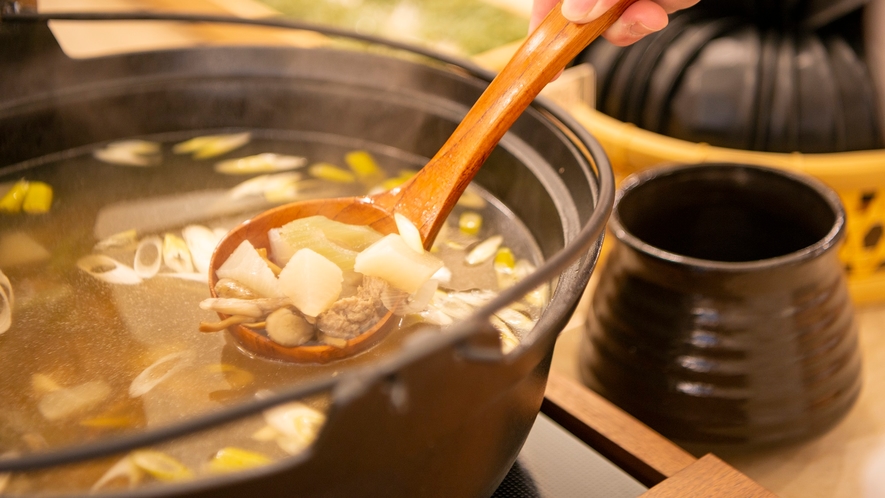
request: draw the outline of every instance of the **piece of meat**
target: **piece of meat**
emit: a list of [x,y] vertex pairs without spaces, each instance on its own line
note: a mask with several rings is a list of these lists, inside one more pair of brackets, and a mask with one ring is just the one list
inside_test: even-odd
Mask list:
[[333,338],[346,339],[352,339],[371,327],[380,319],[384,310],[380,296],[386,285],[383,280],[372,277],[364,277],[362,282],[355,295],[336,301],[329,310],[325,311],[317,317],[317,327],[324,334]]

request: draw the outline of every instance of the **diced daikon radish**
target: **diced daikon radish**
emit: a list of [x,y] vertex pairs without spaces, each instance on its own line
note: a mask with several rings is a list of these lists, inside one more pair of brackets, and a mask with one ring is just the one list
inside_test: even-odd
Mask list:
[[359,253],[356,258],[354,269],[362,274],[380,278],[397,288],[413,294],[443,266],[443,262],[426,251],[419,254],[409,246],[399,234],[389,234]]
[[307,316],[314,317],[326,310],[337,300],[342,290],[343,272],[335,263],[313,250],[306,248],[297,251],[283,269],[279,276],[280,289],[291,299],[295,307]]
[[268,231],[268,235],[270,254],[269,256],[271,260],[279,266],[284,267],[285,265],[298,249],[285,241],[280,234],[281,228],[274,228]]
[[280,288],[277,278],[249,241],[244,240],[215,273],[220,278],[230,278],[251,289],[263,297],[283,297],[284,295]]

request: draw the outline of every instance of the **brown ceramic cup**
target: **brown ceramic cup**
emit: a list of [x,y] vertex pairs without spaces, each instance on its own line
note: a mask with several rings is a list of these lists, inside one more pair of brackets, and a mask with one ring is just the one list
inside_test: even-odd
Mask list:
[[845,212],[835,192],[812,178],[769,168],[734,164],[703,164],[651,170],[626,179],[619,190],[609,228],[616,241],[601,270],[580,352],[583,382],[663,434],[679,442],[721,445],[757,445],[801,439],[823,432],[842,418],[855,402],[861,388],[861,364],[852,307],[837,250],[845,228]]

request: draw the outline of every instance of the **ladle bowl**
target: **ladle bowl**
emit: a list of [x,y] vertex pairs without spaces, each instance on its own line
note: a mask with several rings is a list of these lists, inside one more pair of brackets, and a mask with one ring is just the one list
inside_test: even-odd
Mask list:
[[[370,196],[314,200],[291,203],[262,213],[233,229],[217,246],[209,266],[209,285],[211,294],[215,298],[216,270],[245,239],[258,248],[268,248],[267,231],[306,216],[322,215],[333,220],[356,225],[366,225],[386,234],[395,231],[394,214],[401,214],[417,226],[425,248],[429,248],[453,207],[493,149],[510,127],[546,85],[591,42],[611,26],[635,0],[620,0],[602,16],[586,24],[574,24],[563,17],[557,4],[522,45],[469,111],[450,137],[429,162],[410,180],[400,187]],[[393,314],[389,312],[372,327],[348,341],[342,347],[323,344],[289,347],[278,344],[256,331],[241,325],[234,325],[228,328],[241,345],[253,353],[277,359],[298,362],[326,362],[362,352],[381,340],[390,329],[389,322]],[[218,313],[223,321],[228,315]]]
[[[368,225],[383,233],[390,233],[396,230],[389,212],[372,203],[370,197],[358,198],[344,197],[331,199],[319,199],[290,203],[264,212],[233,229],[218,245],[211,260],[210,268],[217,269],[244,240],[248,240],[256,247],[269,247],[268,231],[295,219],[316,215],[322,215],[348,224]],[[228,327],[229,331],[240,344],[251,352],[269,358],[299,362],[326,362],[346,357],[364,351],[385,337],[393,325],[389,323],[392,313],[388,312],[374,327],[349,340],[342,346],[318,344],[289,347],[273,341],[266,336],[244,326],[239,325]],[[216,297],[215,286],[218,280],[213,269],[209,276],[210,292]],[[218,314],[223,320],[228,315]]]

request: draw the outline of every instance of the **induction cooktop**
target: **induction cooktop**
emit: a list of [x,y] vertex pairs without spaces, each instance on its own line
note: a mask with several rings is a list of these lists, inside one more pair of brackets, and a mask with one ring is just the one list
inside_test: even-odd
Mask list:
[[495,493],[492,498],[633,498],[647,491],[646,487],[541,412],[538,417],[515,463]]

